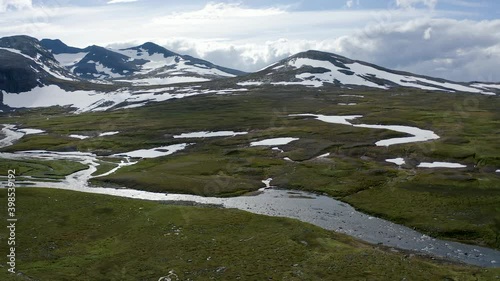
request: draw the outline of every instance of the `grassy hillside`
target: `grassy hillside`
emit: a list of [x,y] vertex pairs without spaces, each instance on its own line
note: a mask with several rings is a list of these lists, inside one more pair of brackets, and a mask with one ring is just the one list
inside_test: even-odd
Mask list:
[[[482,269],[454,265],[366,244],[343,235],[324,230],[295,220],[262,216],[235,210],[227,210],[210,207],[179,206],[99,195],[49,189],[22,188],[17,190],[17,264],[18,275],[8,275],[3,264],[0,273],[0,280],[157,280],[166,275],[174,280],[493,280],[500,275],[499,269]],[[7,233],[5,229],[0,232],[0,250],[5,253]],[[0,201],[6,202],[6,190],[0,190]],[[1,213],[0,219],[5,221],[5,212]]]

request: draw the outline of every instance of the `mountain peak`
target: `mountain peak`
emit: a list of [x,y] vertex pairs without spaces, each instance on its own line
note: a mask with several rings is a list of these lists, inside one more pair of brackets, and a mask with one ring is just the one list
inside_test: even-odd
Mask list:
[[357,62],[357,61],[351,59],[334,53],[325,52],[323,51],[313,50],[309,50],[307,51],[301,52],[294,55],[288,58],[289,60],[291,59],[302,58],[306,58],[323,61],[330,61],[334,60],[342,64],[351,64]]
[[41,52],[45,55],[52,57],[52,54],[43,49],[38,39],[25,35],[18,35],[14,36],[0,38],[0,47],[14,49],[18,50],[22,53],[27,55],[31,57],[36,57],[37,53]]
[[38,39],[29,36],[22,35],[0,38],[0,90],[4,90],[10,92],[20,92],[30,90],[37,86],[46,85],[63,81],[77,81],[77,77],[71,74],[68,70],[61,66],[52,53],[44,47]]
[[143,44],[135,47],[134,47],[123,49],[121,50],[134,50],[138,52],[147,51],[148,55],[152,55],[156,53],[159,54],[163,54],[164,58],[180,55],[167,49],[155,43],[151,42],[147,42]]
[[424,90],[450,92],[465,92],[489,94],[494,94],[496,90],[485,86],[482,88],[469,83],[462,83],[444,80],[445,79],[435,78],[389,69],[373,64],[362,61],[352,59],[336,54],[314,50],[310,50],[293,55],[254,74],[247,77],[247,81],[239,82],[245,84],[254,83],[268,83],[274,85],[300,85],[311,87],[332,86],[351,89],[360,87],[367,88],[390,89],[396,87],[405,87],[416,88]]
[[33,37],[26,35],[12,35],[14,36],[9,36],[1,38],[0,40],[5,41],[3,42],[29,43],[39,43],[39,40]]
[[73,54],[83,52],[83,49],[78,48],[69,46],[64,43],[60,40],[58,39],[42,39],[40,42],[41,45],[52,52],[54,54],[68,53]]

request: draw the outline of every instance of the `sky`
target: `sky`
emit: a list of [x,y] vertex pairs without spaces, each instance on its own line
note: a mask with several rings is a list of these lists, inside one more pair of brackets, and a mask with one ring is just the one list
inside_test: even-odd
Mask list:
[[220,65],[250,72],[255,71],[295,53],[312,49],[336,53],[354,59],[365,61],[389,68],[458,81],[475,81],[500,82],[500,1],[496,0],[285,0],[274,1],[254,0],[229,1],[113,0],[0,0],[0,37],[23,34],[39,38],[60,39],[68,45],[82,47],[95,44],[115,48],[129,47],[152,41],[178,53],[199,57]]

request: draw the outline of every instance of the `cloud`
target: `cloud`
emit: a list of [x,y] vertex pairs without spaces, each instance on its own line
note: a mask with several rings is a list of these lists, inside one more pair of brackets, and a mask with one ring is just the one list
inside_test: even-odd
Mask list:
[[173,6],[163,5],[155,6],[153,10],[147,5],[105,5],[86,7],[49,7],[20,5],[24,10],[11,10],[0,17],[0,36],[27,34],[39,38],[58,38],[70,45],[84,47],[92,44],[122,47],[142,44],[147,41],[156,42],[174,51],[206,59],[220,65],[248,71],[254,71],[297,52],[313,49],[337,53],[348,57],[378,64],[382,66],[461,81],[477,80],[500,81],[500,74],[496,71],[494,62],[500,61],[500,20],[477,21],[446,19],[451,15],[447,11],[429,10],[437,2],[429,0],[399,0],[399,7],[380,10],[346,9],[334,10],[300,11],[283,7],[249,7],[242,4],[211,3],[201,6]]
[[383,23],[360,30],[352,34],[335,38],[323,40],[281,39],[266,41],[260,44],[246,43],[237,43],[222,39],[217,41],[209,40],[197,40],[182,38],[159,39],[157,42],[174,51],[202,58],[224,66],[249,71],[256,71],[276,61],[298,52],[313,49],[336,53],[352,58],[374,63],[384,67],[401,70],[458,81],[483,81],[496,82],[500,81],[500,74],[497,70],[497,63],[500,59],[500,20],[486,21],[480,21],[441,19],[427,19]]
[[[352,35],[341,38],[337,43],[342,54],[350,57],[368,61],[387,67],[400,69],[417,73],[460,81],[482,80],[487,81],[500,81],[500,73],[494,70],[496,62],[500,61],[500,20],[484,21],[457,20],[447,19],[422,19],[405,22],[386,23],[370,33],[359,32]],[[430,39],[432,33],[432,40],[422,40],[422,34]]]
[[456,0],[455,0],[440,0],[443,2],[454,5],[463,7],[472,8],[478,8],[487,7],[487,4],[483,2],[477,1]]
[[126,3],[136,2],[139,0],[110,0],[112,1],[108,1],[107,4],[111,4]]
[[431,38],[432,27],[428,27],[430,28],[427,28],[424,32],[423,38],[426,40],[430,40]]
[[355,6],[355,5],[357,6],[361,5],[360,4],[359,0],[353,1],[355,0],[347,0],[345,6],[347,8],[351,8]]
[[[159,24],[172,21],[214,20],[221,19],[225,20],[237,18],[238,19],[244,18],[267,17],[285,13],[285,11],[278,8],[263,8],[259,9],[246,7],[238,3],[218,3],[210,2],[201,9],[199,10],[180,13],[175,13],[165,16],[156,18],[152,21]],[[124,0],[117,0],[122,1]]]
[[30,0],[0,0],[0,12],[5,12],[11,10],[21,10],[29,8],[32,8],[32,1]]
[[430,9],[434,9],[436,6],[438,1],[436,0],[396,0],[396,5],[401,8],[408,9],[410,8],[414,8],[419,5],[423,5],[428,8]]

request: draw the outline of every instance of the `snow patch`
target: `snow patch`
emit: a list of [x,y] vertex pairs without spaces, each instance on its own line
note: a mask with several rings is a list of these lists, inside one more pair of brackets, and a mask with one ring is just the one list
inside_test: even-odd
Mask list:
[[149,149],[143,149],[122,153],[120,153],[112,155],[113,156],[123,157],[142,158],[156,158],[158,157],[170,155],[174,153],[185,149],[190,144],[184,143],[180,143],[182,144],[177,144],[173,145],[165,146]]
[[470,85],[473,87],[476,87],[490,89],[496,89],[500,90],[500,84],[489,84],[479,83],[475,83]]
[[53,55],[58,62],[63,66],[69,67],[74,65],[83,59],[88,53],[89,52],[80,52],[82,53],[77,53],[73,54],[69,53],[53,54]]
[[7,124],[3,124],[4,127],[1,129],[2,135],[6,136],[4,138],[0,140],[0,148],[1,148],[13,145],[17,140],[21,139],[24,135],[24,133],[16,131],[15,129],[16,125]]
[[445,162],[436,162],[428,163],[422,162],[416,167],[423,168],[465,168],[468,166],[462,164]]
[[128,157],[126,157],[126,162],[122,160],[121,161],[116,167],[107,172],[96,176],[92,176],[92,178],[102,177],[107,176],[114,173],[119,169],[125,166],[130,166],[138,163],[137,161],[132,163]]
[[409,134],[414,136],[410,137],[395,138],[384,140],[382,140],[375,143],[376,146],[388,146],[396,144],[412,143],[433,140],[440,138],[435,133],[429,130],[424,130],[419,128],[406,126],[394,125],[377,125],[357,124],[353,124],[347,120],[351,120],[362,117],[361,115],[341,116],[330,116],[311,114],[292,114],[291,116],[305,116],[314,117],[319,120],[324,122],[336,124],[350,125],[356,127],[378,129],[385,129]]
[[171,77],[166,77],[162,78],[160,77],[148,78],[128,80],[116,80],[114,81],[121,82],[128,82],[133,84],[134,85],[164,85],[181,83],[196,82],[203,82],[210,81],[210,79],[202,78],[198,77],[184,76],[173,76]]
[[363,98],[366,96],[361,95],[345,94],[341,95],[338,96],[340,97],[352,97]]
[[298,74],[294,77],[302,81],[292,82],[276,82],[271,84],[278,85],[302,85],[316,87],[321,87],[325,83],[339,83],[343,85],[353,85],[384,89],[389,89],[391,85],[381,85],[370,81],[372,78],[385,80],[398,85],[426,90],[455,92],[454,91],[477,93],[489,95],[495,95],[495,93],[485,91],[485,89],[499,89],[500,85],[476,84],[469,86],[457,83],[445,82],[441,82],[420,77],[397,74],[382,70],[356,62],[343,64],[346,68],[337,66],[329,61],[306,58],[295,58],[288,61],[287,65],[296,69],[306,66],[317,68],[321,68],[329,70],[323,73],[304,73]]
[[25,135],[40,134],[46,132],[43,130],[37,129],[33,129],[26,128],[22,129],[19,129],[16,131],[24,133]]
[[[138,50],[130,49],[132,50],[113,50],[127,56],[133,59],[144,60],[148,61],[141,66],[141,70],[137,74],[143,74],[154,73],[154,75],[162,75],[166,74],[170,75],[185,74],[190,74],[196,76],[235,77],[235,75],[222,71],[216,68],[207,67],[207,66],[199,64],[192,64],[192,62],[181,57],[182,56],[175,55],[167,57],[163,54],[158,53],[154,53],[150,55],[148,51],[141,48]],[[149,85],[181,83],[181,82],[169,82],[164,80],[154,80],[154,78],[144,79],[136,80],[136,83],[149,83]],[[194,78],[204,79],[205,82],[211,80],[197,77],[190,77],[191,80],[187,81],[186,79],[182,81],[183,82],[200,82],[200,80],[195,81]],[[174,79],[177,77],[167,77]],[[158,78],[161,79],[167,79],[165,78]]]
[[323,73],[303,73],[296,75],[296,78],[306,81],[315,82],[316,87],[322,86],[324,82],[328,83],[332,83],[336,80],[345,85],[355,85],[372,87],[384,89],[388,88],[385,86],[379,85],[367,80],[358,73],[355,75],[349,75],[338,70],[343,70],[343,68],[340,68],[328,61],[324,61],[316,60],[305,58],[297,58],[288,62],[288,66],[289,65],[296,68],[300,68],[304,66],[311,66],[317,68],[324,68],[330,70],[330,71]]
[[[16,108],[29,108],[59,106],[69,106],[77,109],[75,113],[93,111],[104,111],[123,104],[123,108],[131,108],[144,105],[148,102],[159,102],[177,98],[183,98],[198,95],[212,93],[230,93],[234,91],[247,90],[245,89],[234,89],[217,91],[213,90],[206,90],[202,91],[192,90],[182,93],[171,93],[175,89],[171,87],[146,90],[135,90],[123,89],[112,92],[83,91],[81,90],[72,92],[66,91],[55,85],[48,85],[50,86],[37,87],[27,92],[19,93],[4,93],[4,104]],[[126,105],[123,103],[131,103],[131,105]]]
[[0,148],[6,147],[12,145],[18,140],[22,138],[23,136],[28,135],[44,133],[45,132],[44,130],[36,129],[25,128],[23,129],[16,129],[16,125],[8,124],[3,124],[3,127],[1,131],[0,129],[1,134],[0,135],[4,135],[4,139],[0,139]]
[[404,165],[406,163],[404,159],[402,158],[397,158],[393,159],[387,159],[384,161],[391,163],[393,163],[399,166]]
[[109,136],[115,135],[121,132],[118,131],[114,131],[110,132],[105,132],[101,133],[97,136],[100,136],[98,137]]
[[285,145],[297,140],[298,140],[298,138],[286,137],[282,138],[274,138],[262,140],[261,141],[251,142],[250,146],[268,146]]
[[269,178],[265,180],[260,181],[265,185],[265,188],[270,188],[271,186],[270,184],[273,179],[271,178]]
[[321,155],[315,158],[319,159],[321,158],[325,158],[331,155],[330,154],[330,153],[326,153]]
[[107,76],[111,78],[115,78],[122,77],[123,75],[113,72],[113,69],[109,68],[98,62],[98,63],[95,64],[95,67],[97,71],[98,72],[102,75],[103,75]]
[[258,81],[246,81],[244,82],[238,82],[237,85],[242,86],[259,86],[265,83]]
[[90,138],[90,136],[80,135],[75,134],[71,134],[72,135],[68,135],[70,136],[68,137],[75,138],[82,140],[85,139]]
[[281,149],[278,147],[273,147],[272,150],[276,151],[280,151],[278,152],[282,153],[285,151]]
[[200,131],[202,132],[183,133],[180,135],[173,136],[173,138],[203,138],[208,137],[206,138],[213,137],[220,137],[242,135],[248,134],[248,132],[244,132],[224,131],[214,131],[216,132]]
[[295,82],[275,82],[270,84],[275,85],[286,85],[284,86],[291,85],[299,85],[313,87],[319,87],[323,86],[323,82],[319,81],[315,81],[303,80],[305,81]]

